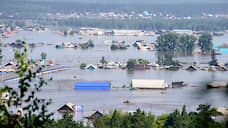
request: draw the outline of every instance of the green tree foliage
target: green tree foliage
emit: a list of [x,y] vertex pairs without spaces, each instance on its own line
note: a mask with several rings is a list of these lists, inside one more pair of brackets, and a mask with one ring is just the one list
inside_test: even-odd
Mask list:
[[203,105],[202,104],[196,109],[200,112],[191,112],[187,113],[184,106],[181,113],[177,110],[175,110],[175,112],[169,114],[168,118],[165,124],[165,128],[225,128],[225,123],[221,122],[214,122],[216,121],[212,120],[212,116],[221,115],[221,113],[217,112],[218,111],[214,108],[210,108],[210,105]]
[[81,67],[79,68],[84,70],[86,66],[86,65],[87,64],[83,63],[79,66]]
[[100,63],[105,64],[107,64],[107,62],[104,57],[103,55],[102,58],[101,57]]
[[[50,98],[47,102],[47,100],[38,98],[35,94],[39,92],[43,86],[47,84],[43,78],[41,77],[37,77],[36,74],[41,71],[41,67],[35,72],[33,72],[27,67],[34,62],[31,61],[26,59],[27,55],[27,51],[26,47],[25,47],[23,52],[16,52],[14,56],[18,57],[18,71],[16,71],[20,78],[18,82],[18,90],[16,90],[7,86],[1,89],[1,93],[4,92],[9,92],[9,100],[6,100],[5,103],[1,102],[0,109],[0,127],[23,127],[21,126],[28,128],[39,127],[43,127],[44,123],[48,121],[53,113],[48,113],[47,108],[47,107],[51,102]],[[23,111],[23,117],[19,118],[20,117],[12,117],[11,113],[14,113],[10,110],[20,107],[21,107]],[[40,80],[37,82],[33,81],[38,78]],[[32,89],[29,92],[28,89]]]
[[85,43],[80,44],[80,47],[83,49],[87,49],[91,47],[91,48],[94,47],[93,41],[91,40],[89,40]]
[[176,66],[180,64],[181,63],[177,60],[173,60],[173,54],[169,52],[165,52],[167,53],[158,53],[157,60],[157,64],[162,65],[168,66],[171,65]]
[[41,55],[41,59],[46,59],[47,58],[47,54],[44,52],[42,52]]
[[179,37],[179,41],[178,45],[180,46],[178,46],[181,51],[192,52],[194,48],[194,45],[197,39],[197,38],[192,35],[182,35]]
[[143,64],[149,64],[149,61],[147,60],[141,59],[141,58],[137,60],[138,63]]
[[198,40],[198,44],[200,47],[203,53],[211,52],[212,48],[212,40],[213,38],[211,34],[207,33],[202,33]]
[[64,114],[62,119],[56,120],[58,121],[53,120],[49,120],[44,126],[46,127],[44,128],[90,128],[88,127],[83,125],[83,122],[77,122],[73,119],[73,115],[70,113],[68,112]]
[[120,111],[116,110],[112,113],[107,114],[103,117],[96,118],[94,122],[93,123],[95,127],[96,128],[225,128],[225,122],[216,122],[212,120],[211,116],[219,115],[222,113],[218,113],[215,108],[210,108],[210,105],[199,105],[198,112],[187,112],[186,110],[186,106],[183,106],[182,111],[176,110],[170,114],[166,114],[159,116],[156,117],[150,113],[145,113],[145,112],[138,109],[133,113],[123,113]]
[[162,51],[166,52],[168,51],[172,51],[176,50],[177,42],[178,44],[178,35],[175,33],[166,33],[164,34],[163,34],[159,36],[158,37],[156,41],[157,42],[156,47],[158,51]]
[[134,59],[129,59],[127,62],[127,69],[129,70],[133,70],[134,69],[134,65],[135,65],[137,61]]
[[[60,26],[65,26],[86,27],[95,27],[109,29],[129,29],[150,30],[159,31],[163,29],[167,30],[180,29],[187,29],[195,31],[217,31],[226,30],[228,27],[228,19],[220,18],[208,18],[210,19],[194,18],[189,20],[181,19],[166,19],[162,18],[148,19],[134,19],[136,18],[128,19],[111,19],[85,18],[69,18],[71,19],[67,19],[54,22],[55,21],[48,23],[53,25],[57,24]],[[47,24],[47,22],[44,23]]]
[[182,52],[191,53],[193,51],[194,47],[194,45],[197,39],[192,35],[179,35],[175,33],[167,33],[160,35],[157,39],[156,41],[157,43],[156,47],[158,51],[165,52],[169,51],[170,52],[178,51]]
[[113,44],[112,44],[110,48],[112,49],[110,50],[115,50],[120,48],[116,45],[114,44]]

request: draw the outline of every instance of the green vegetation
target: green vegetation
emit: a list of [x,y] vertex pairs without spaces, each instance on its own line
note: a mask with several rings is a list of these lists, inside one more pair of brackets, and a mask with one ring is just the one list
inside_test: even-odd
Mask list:
[[81,67],[79,68],[84,70],[86,66],[86,65],[87,64],[83,63],[79,66]]
[[181,63],[177,60],[173,60],[173,56],[172,53],[168,53],[170,52],[166,53],[158,53],[157,60],[157,64],[167,66],[171,66],[169,65],[176,66],[177,66]]
[[31,18],[41,18],[47,13],[56,13],[58,12],[64,14],[68,14],[74,12],[83,13],[83,14],[89,10],[90,12],[97,13],[101,12],[105,10],[107,12],[112,11],[116,13],[125,12],[127,13],[132,12],[141,13],[146,10],[154,13],[158,15],[160,11],[163,15],[169,13],[178,16],[194,16],[199,17],[205,12],[212,14],[227,14],[228,12],[227,6],[228,6],[227,2],[225,3],[220,3],[215,1],[212,3],[198,2],[194,3],[188,2],[184,3],[165,1],[166,4],[160,4],[163,3],[159,1],[143,2],[136,2],[128,0],[128,2],[121,2],[125,4],[115,3],[115,1],[107,2],[106,0],[102,2],[100,1],[95,2],[95,1],[86,2],[77,0],[76,2],[73,0],[62,1],[58,0],[54,1],[50,0],[34,0],[30,1],[24,0],[2,0],[0,6],[0,12],[4,12],[3,13],[6,18],[9,14],[10,15],[14,14],[16,18],[22,18],[20,19]]
[[192,52],[194,49],[194,45],[197,39],[197,38],[192,35],[181,35],[179,38],[179,44],[178,42],[179,47],[178,45],[179,49],[179,51],[183,51],[181,52],[186,51],[189,53],[193,53]]
[[141,59],[141,58],[137,60],[138,63],[143,64],[149,64],[149,61],[147,60]]
[[42,52],[41,55],[41,59],[46,59],[47,58],[47,54],[44,52]]
[[[77,122],[73,119],[73,115],[68,113],[64,114],[63,118],[58,120],[52,119],[53,113],[48,113],[47,106],[51,103],[51,99],[48,100],[37,97],[37,93],[41,91],[42,87],[48,83],[41,77],[37,77],[37,73],[41,71],[41,68],[35,72],[31,72],[28,68],[29,65],[34,63],[31,61],[26,59],[27,57],[27,49],[24,47],[24,51],[15,53],[18,58],[19,69],[16,73],[21,77],[18,82],[18,89],[16,90],[7,86],[0,89],[0,94],[7,92],[9,93],[9,99],[7,100],[0,98],[0,127],[5,128],[12,128],[16,127],[27,128],[70,128],[91,128],[88,126],[84,126],[82,122]],[[228,125],[225,126],[225,122],[217,122],[213,120],[213,116],[221,115],[221,113],[218,113],[215,108],[211,108],[210,105],[199,105],[196,112],[186,112],[184,105],[182,112],[176,111],[169,114],[165,114],[160,116],[156,116],[149,113],[148,114],[143,111],[139,109],[133,113],[124,113],[116,110],[112,113],[107,114],[102,117],[100,116],[95,119],[92,123],[95,128],[152,128],[200,128],[224,128]],[[13,111],[10,110],[17,108],[22,107],[23,112],[20,110],[18,115],[12,115]],[[130,60],[132,61],[136,63],[136,60]]]
[[207,33],[202,33],[198,40],[198,44],[200,47],[203,53],[211,52],[212,48],[212,40],[213,38],[211,34]]
[[121,50],[125,50],[129,47],[125,45],[120,45],[112,44],[110,48],[112,49],[110,50],[115,50],[119,49]]
[[[15,55],[17,57],[19,70],[15,72],[21,77],[18,82],[18,90],[16,90],[7,86],[7,85],[0,89],[0,93],[7,92],[9,93],[9,99],[4,101],[1,98],[0,109],[0,127],[23,127],[27,128],[32,127],[43,127],[44,123],[46,123],[50,118],[53,114],[52,113],[48,113],[47,108],[47,106],[51,103],[51,99],[47,100],[36,97],[36,93],[40,91],[43,86],[47,84],[43,78],[39,77],[36,76],[36,73],[40,72],[42,68],[39,68],[36,72],[32,72],[28,68],[29,65],[33,63],[32,61],[28,60],[26,60],[27,54],[27,50],[25,47],[23,52],[16,52]],[[14,112],[11,110],[21,107],[22,107],[23,115],[13,116],[10,114]],[[28,89],[32,89],[30,88],[34,88],[30,91],[28,91]]]
[[160,116],[156,116],[149,113],[148,114],[143,111],[139,109],[137,109],[137,111],[133,113],[125,113],[116,110],[112,113],[107,114],[103,117],[97,117],[93,123],[95,128],[110,128],[108,127],[115,128],[166,128],[225,128],[225,123],[223,122],[216,122],[212,120],[212,116],[221,115],[221,113],[218,113],[215,108],[210,108],[210,105],[200,105],[197,109],[198,112],[186,112],[185,107],[186,106],[183,107],[182,112],[179,112],[179,110],[175,110],[175,111],[169,114],[165,114]]
[[105,59],[103,55],[100,61],[100,63],[105,64],[109,63],[105,60]]
[[163,34],[157,37],[156,43],[157,41],[156,47],[158,51],[162,51],[164,52],[171,51],[175,51],[177,46],[178,40],[178,34],[174,33],[167,33]]
[[129,59],[127,62],[127,69],[130,70],[134,70],[135,64],[146,64],[144,65],[149,64],[149,61],[147,60],[141,59],[141,58],[137,60],[135,59]]
[[134,70],[134,65],[135,65],[137,61],[134,59],[129,59],[127,62],[127,69],[130,70]]
[[112,44],[110,48],[112,49],[110,50],[114,50],[118,49],[118,46],[114,44]]
[[80,44],[80,46],[82,49],[86,49],[94,47],[93,41],[91,40],[89,40],[85,43]]
[[158,37],[156,41],[157,42],[156,47],[158,51],[163,52],[169,52],[167,51],[172,52],[176,51],[183,52],[192,53],[193,49],[194,49],[194,45],[197,39],[192,35],[179,35],[175,33],[167,33],[163,34],[159,36]]
[[65,26],[84,27],[96,27],[110,29],[129,29],[150,30],[159,30],[166,29],[164,30],[183,29],[187,29],[197,31],[219,31],[228,29],[228,24],[227,26],[228,19],[224,19],[220,18],[216,19],[204,19],[198,18],[189,20],[179,19],[180,20],[159,18],[151,19],[123,19],[125,20],[117,19],[97,19],[77,18],[72,18],[70,19],[62,20],[57,22],[53,22],[53,25],[57,24],[61,26]]
[[44,127],[47,128],[89,128],[87,125],[87,127],[83,125],[83,122],[77,122],[73,119],[73,115],[69,113],[67,113],[63,115],[63,118],[56,121],[54,120],[49,120],[49,121],[45,123]]

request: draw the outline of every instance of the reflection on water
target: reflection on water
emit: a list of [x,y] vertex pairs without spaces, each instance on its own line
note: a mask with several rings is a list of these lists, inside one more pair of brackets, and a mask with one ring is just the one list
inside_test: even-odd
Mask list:
[[[172,71],[161,71],[149,70],[141,71],[111,70],[96,70],[92,71],[84,70],[80,70],[80,63],[94,64],[99,62],[100,59],[103,55],[107,61],[114,61],[125,62],[130,58],[134,58],[136,59],[141,58],[146,59],[152,62],[156,62],[157,60],[156,52],[152,51],[149,52],[145,51],[140,51],[131,46],[128,50],[120,51],[111,51],[109,46],[105,46],[103,42],[106,40],[125,40],[127,44],[133,45],[134,41],[142,39],[146,42],[155,42],[156,37],[125,37],[103,36],[101,37],[83,37],[82,41],[86,41],[90,39],[94,40],[95,47],[87,50],[75,49],[68,48],[62,49],[56,49],[54,45],[46,45],[32,49],[32,53],[28,53],[30,58],[40,58],[41,52],[46,52],[48,59],[57,61],[55,62],[62,65],[70,66],[70,69],[65,71],[44,75],[45,78],[53,77],[53,81],[49,82],[40,93],[38,97],[48,98],[52,98],[53,102],[49,107],[50,112],[56,112],[55,117],[58,118],[62,116],[57,112],[57,108],[68,102],[78,105],[84,105],[84,113],[76,113],[75,119],[82,119],[83,115],[84,114],[91,110],[98,110],[102,112],[109,112],[109,110],[120,109],[124,111],[132,111],[139,107],[146,111],[151,111],[155,114],[160,114],[170,112],[177,108],[180,110],[185,103],[187,106],[187,110],[195,110],[199,104],[208,103],[215,107],[228,107],[228,102],[226,102],[228,97],[227,89],[212,89],[208,90],[206,87],[206,83],[214,80],[223,81],[228,81],[228,72],[218,72],[220,71],[212,72],[203,71],[189,72],[184,70]],[[169,85],[173,81],[183,81],[191,85],[197,85],[197,87],[191,86],[184,88],[180,88],[161,90],[143,90],[129,91],[129,89],[116,88],[109,91],[78,91],[74,90],[74,83],[76,80],[99,81],[111,81],[111,85],[115,87],[120,87],[124,85],[130,85],[131,79],[164,79]],[[63,42],[67,41],[74,42],[79,42],[78,36],[66,37],[59,36],[56,32],[45,32],[41,33],[37,32],[25,32],[27,31],[12,35],[9,39],[2,39],[2,41],[8,43],[25,37],[28,39],[28,43],[36,43],[40,42],[49,43]],[[184,56],[176,55],[175,58],[182,62],[191,63],[195,61],[206,63],[210,60],[210,56]],[[3,47],[3,53],[4,57],[2,62],[6,62],[13,58],[14,54],[13,50],[8,47]],[[226,33],[223,37],[214,37],[214,43],[219,42],[228,43],[228,36]],[[217,56],[218,61],[223,62],[227,62],[228,54],[225,54]],[[14,87],[16,86],[16,81],[4,83]],[[131,105],[127,105],[122,102],[129,99],[132,103]]]

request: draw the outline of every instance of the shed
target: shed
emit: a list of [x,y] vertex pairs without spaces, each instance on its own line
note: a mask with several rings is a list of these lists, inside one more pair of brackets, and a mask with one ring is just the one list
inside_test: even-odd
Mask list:
[[228,87],[228,85],[227,87],[228,83],[225,81],[213,81],[215,82],[208,83],[208,87],[211,88],[224,88]]
[[75,112],[76,110],[74,106],[75,105],[70,102],[68,102],[68,103],[64,105],[57,110],[60,112],[64,112],[62,113],[67,112]]
[[188,84],[186,84],[182,81],[174,81],[176,82],[172,82],[172,88],[179,88],[184,87]]
[[132,80],[132,86],[133,88],[148,89],[163,89],[169,86],[164,82],[166,81],[162,80],[139,80],[136,79]]
[[218,110],[217,111],[222,113],[224,116],[228,116],[228,108],[220,107],[216,109]]
[[85,67],[85,68],[89,70],[93,70],[96,69],[96,68],[97,67],[92,64],[89,65]]
[[134,67],[135,70],[144,70],[146,68],[145,65],[146,64],[135,64]]
[[198,67],[197,67],[193,65],[192,65],[187,68],[185,69],[189,71],[194,71],[198,70]]
[[97,110],[98,111],[91,111],[87,113],[84,117],[84,118],[88,118],[87,119],[92,121],[98,117],[99,116],[103,117],[103,114],[101,113]]
[[100,82],[86,81],[76,81],[75,84],[75,89],[78,90],[109,90],[110,88],[110,82]]

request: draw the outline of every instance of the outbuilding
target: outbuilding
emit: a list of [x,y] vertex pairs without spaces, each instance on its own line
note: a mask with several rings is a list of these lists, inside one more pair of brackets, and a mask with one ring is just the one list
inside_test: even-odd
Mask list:
[[91,81],[76,81],[75,84],[75,89],[78,90],[109,90],[110,88],[110,82],[106,82],[105,80],[105,82]]
[[164,82],[166,81],[162,80],[143,80],[136,79],[132,80],[132,86],[133,88],[146,89],[163,89],[169,86]]
[[97,110],[98,111],[91,111],[87,113],[84,117],[85,118],[86,118],[91,121],[92,121],[98,117],[99,116],[103,117],[103,114],[101,113]]
[[67,112],[75,112],[76,110],[74,106],[75,105],[70,102],[68,102],[68,103],[64,105],[57,110],[60,112],[64,112],[62,113]]

